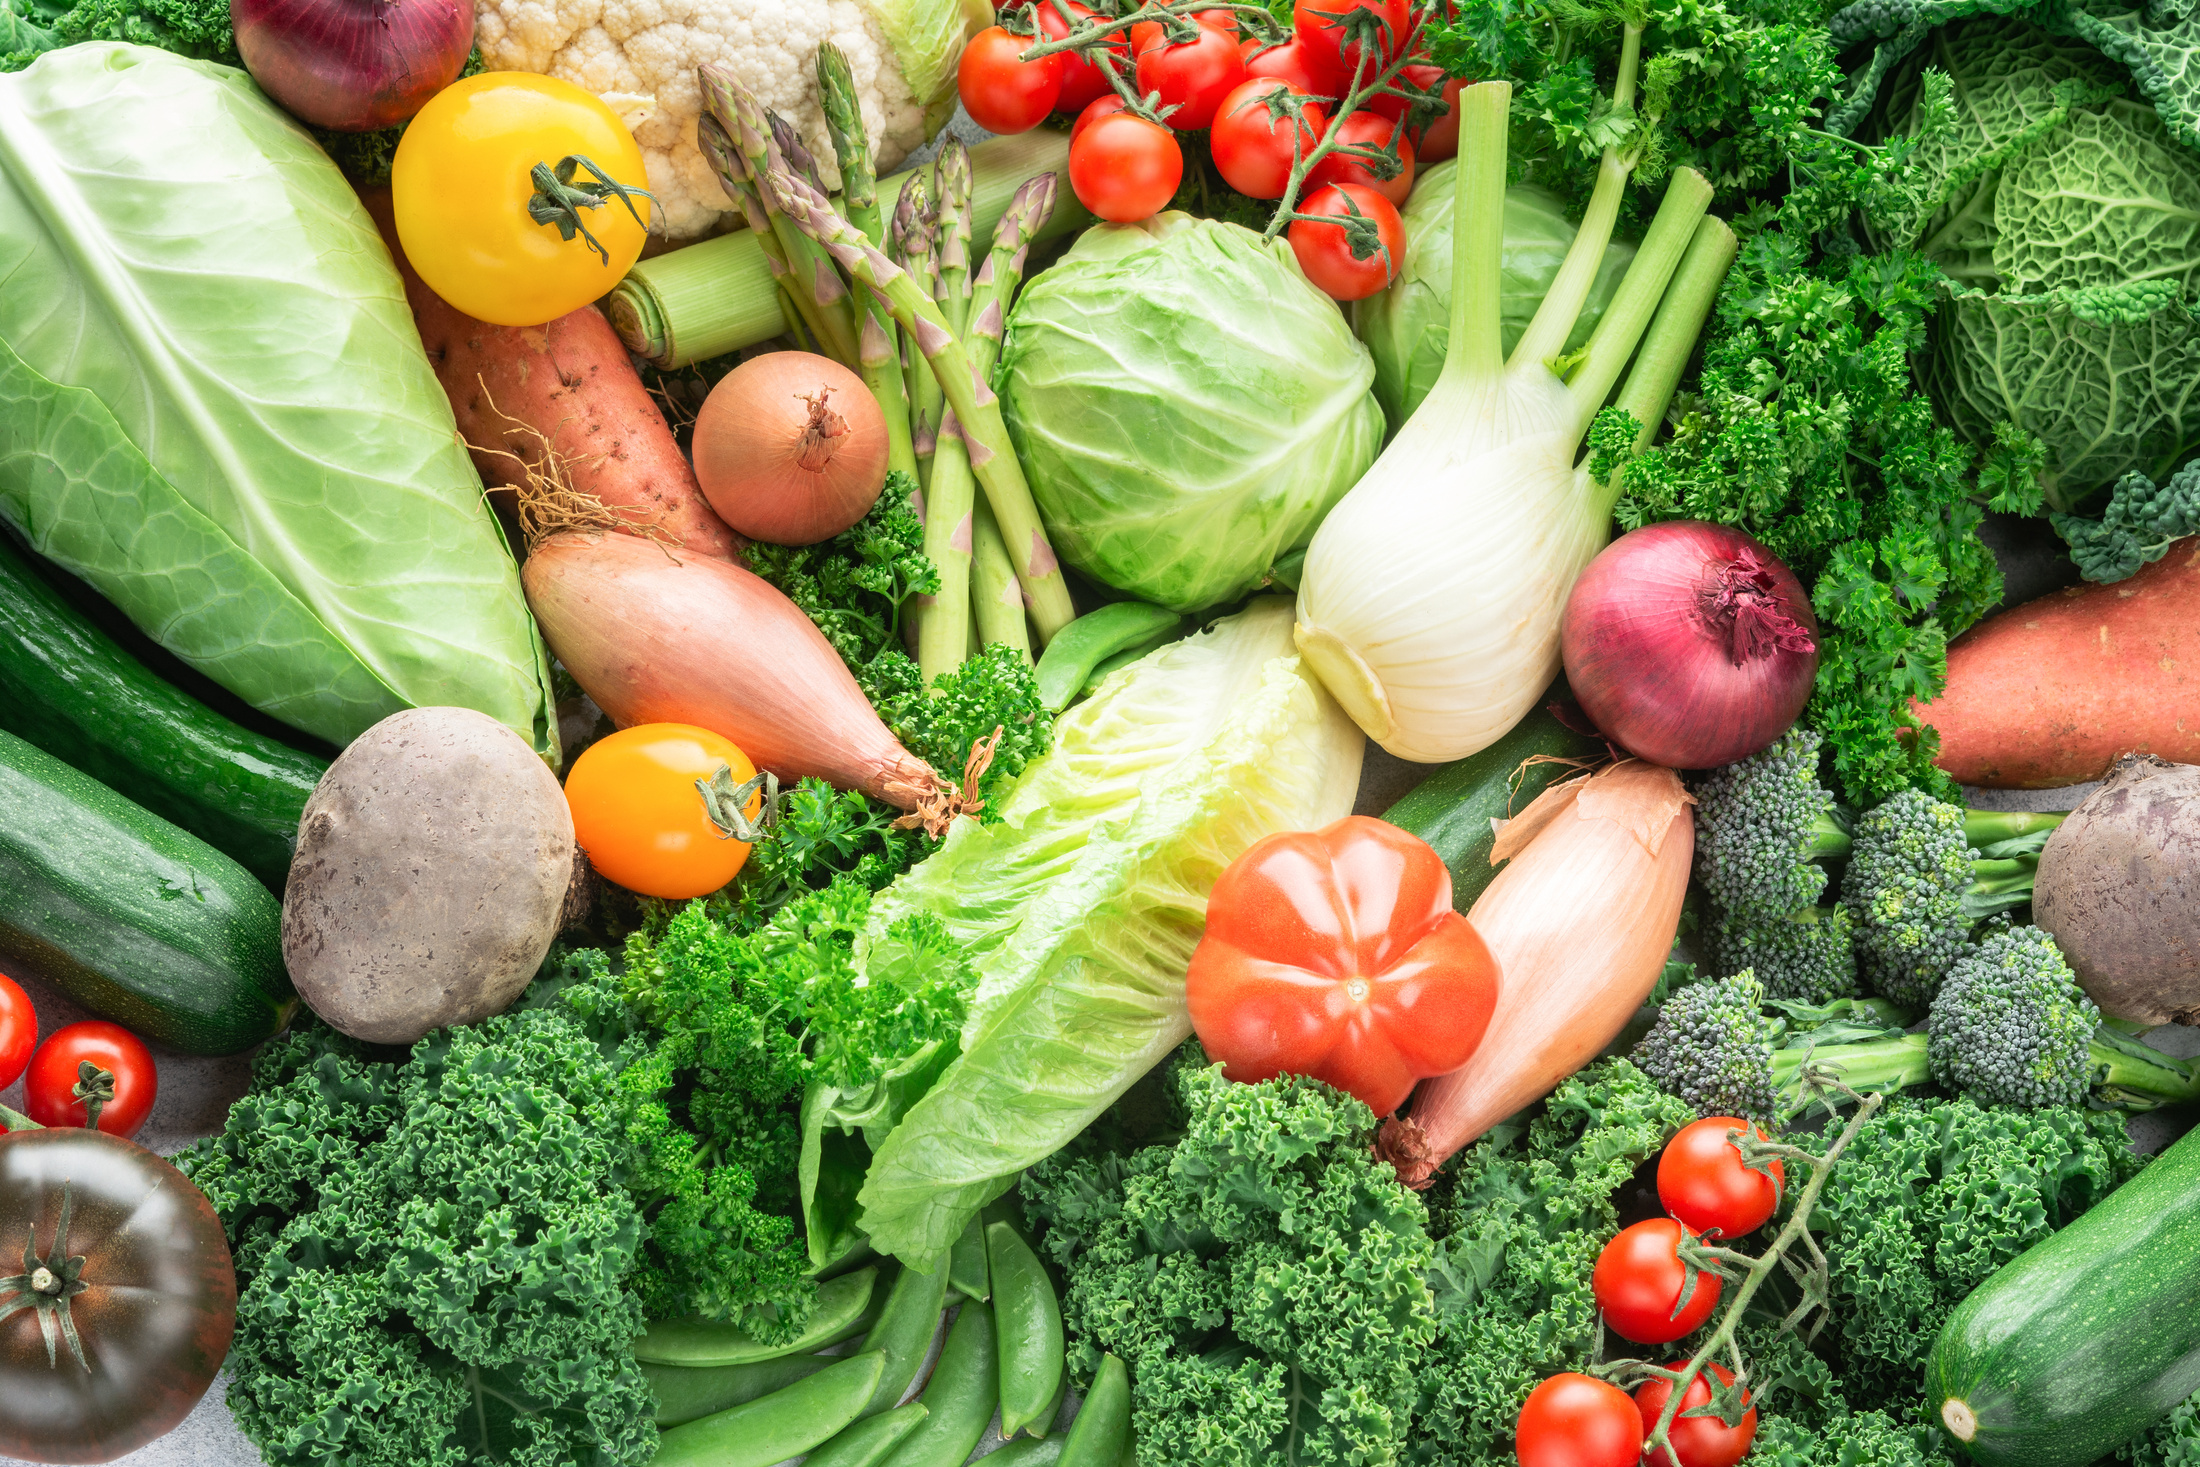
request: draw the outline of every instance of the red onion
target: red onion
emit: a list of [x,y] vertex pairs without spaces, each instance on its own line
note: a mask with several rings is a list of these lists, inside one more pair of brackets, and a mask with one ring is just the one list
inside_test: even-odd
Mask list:
[[751,539],[783,545],[811,545],[843,532],[863,517],[879,497],[888,467],[888,438],[883,412],[860,378],[831,358],[784,350],[752,358],[721,379],[704,402],[693,431],[692,455],[698,482],[710,504],[730,527]]
[[1675,769],[1711,769],[1764,749],[1792,725],[1808,700],[1818,663],[1817,624],[1798,579],[1759,542],[1735,528],[1696,521],[1676,521],[1644,527],[1621,537],[1597,556],[1576,580],[1564,613],[1560,644],[1568,682],[1585,711],[1608,737],[1643,759]]
[[238,49],[253,79],[279,104],[303,122],[337,131],[362,132],[393,126],[412,117],[436,93],[458,78],[474,43],[475,17],[471,0],[232,0],[231,13]]

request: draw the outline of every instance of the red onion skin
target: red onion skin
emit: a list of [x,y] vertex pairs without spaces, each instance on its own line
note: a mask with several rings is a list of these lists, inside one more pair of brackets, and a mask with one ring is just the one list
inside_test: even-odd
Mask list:
[[253,78],[278,104],[305,123],[337,131],[362,132],[393,126],[412,117],[436,93],[457,79],[474,44],[475,16],[471,0],[231,0],[231,15],[239,52]]
[[[1561,649],[1568,685],[1604,735],[1644,760],[1676,769],[1707,769],[1731,763],[1763,749],[1793,725],[1809,698],[1819,660],[1816,620],[1798,579],[1755,539],[1736,528],[1696,521],[1672,521],[1637,529],[1611,544],[1588,565],[1571,591],[1562,622]],[[1719,583],[1722,567],[1733,577],[1751,565],[1762,565],[1763,604],[1794,629],[1782,639],[1761,636],[1737,666],[1732,621],[1706,618],[1701,599]]]
[[[715,385],[698,415],[693,434],[693,462],[701,489],[717,515],[742,536],[770,544],[807,545],[829,539],[856,524],[876,502],[887,472],[888,441],[884,415],[859,376],[834,360],[810,353],[785,351],[762,354],[740,365]],[[799,433],[815,399],[844,422],[845,431],[832,439],[822,470],[798,462],[806,452],[817,457],[820,444]]]

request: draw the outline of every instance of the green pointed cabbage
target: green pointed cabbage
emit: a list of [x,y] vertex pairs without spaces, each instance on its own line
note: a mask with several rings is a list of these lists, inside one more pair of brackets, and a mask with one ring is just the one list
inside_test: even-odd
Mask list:
[[[1449,340],[1455,163],[1446,159],[1421,173],[1403,214],[1408,243],[1404,272],[1384,291],[1357,304],[1355,330],[1371,352],[1375,367],[1374,392],[1394,432],[1428,393],[1442,367]],[[1503,351],[1509,355],[1528,326],[1572,244],[1576,231],[1557,195],[1529,184],[1506,189],[1501,273],[1500,319]],[[1585,342],[1634,258],[1635,245],[1617,240],[1608,245],[1587,301],[1565,346],[1570,351]]]
[[271,104],[243,71],[127,44],[89,43],[50,52],[0,86],[0,513],[42,553],[92,584],[153,638],[258,709],[338,745],[406,706],[469,706],[507,723],[548,757],[558,751],[546,658],[520,591],[515,566],[425,355],[389,254],[355,194],[306,131]]
[[1374,460],[1383,440],[1383,414],[1369,391],[1374,366],[1333,302],[1307,282],[1284,240],[1266,241],[1236,225],[1167,212],[1138,225],[1098,225],[1024,290],[1011,318],[999,374],[1004,416],[1056,550],[1075,570],[1145,601],[1187,612],[1226,602],[1257,587],[1276,560],[1307,543],[1322,517]]

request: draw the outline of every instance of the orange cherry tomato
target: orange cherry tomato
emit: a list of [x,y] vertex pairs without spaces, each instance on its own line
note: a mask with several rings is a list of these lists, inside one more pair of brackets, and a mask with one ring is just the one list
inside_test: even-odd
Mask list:
[[[659,723],[622,729],[588,748],[574,763],[565,785],[577,842],[602,877],[642,895],[681,900],[722,889],[742,869],[751,847],[724,834],[711,820],[696,782],[712,780],[723,767],[737,786],[755,776],[754,764],[726,738],[691,724]],[[752,819],[761,811],[761,794],[752,796],[744,812]]]

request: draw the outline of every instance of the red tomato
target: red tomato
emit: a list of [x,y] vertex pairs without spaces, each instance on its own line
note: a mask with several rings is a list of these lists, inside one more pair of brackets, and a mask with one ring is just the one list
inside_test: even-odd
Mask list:
[[[157,1096],[157,1070],[143,1041],[117,1024],[94,1020],[69,1025],[49,1035],[32,1059],[26,1080],[26,1114],[44,1127],[86,1127],[89,1117],[86,1101],[77,1094],[79,1088],[106,1087],[111,1081],[112,1097],[100,1105],[97,1130],[125,1138],[134,1136],[147,1119]],[[82,1066],[93,1066],[92,1075],[85,1076]]]
[[[1414,145],[1418,162],[1425,163],[1456,155],[1457,134],[1457,97],[1460,88],[1467,84],[1461,79],[1447,80],[1442,69],[1425,61],[1410,62],[1401,69],[1394,83],[1403,86],[1409,84],[1425,92],[1441,88],[1447,110],[1425,126],[1408,130],[1408,138]],[[1385,92],[1370,99],[1367,109],[1394,121],[1404,119],[1414,104],[1410,99]],[[1446,132],[1448,127],[1448,150],[1437,154],[1430,154],[1427,144]]]
[[[1221,31],[1236,41],[1238,30],[1235,11],[1227,10],[1191,12],[1188,18],[1203,26]],[[1130,31],[1132,55],[1141,53],[1165,35],[1166,25],[1161,21],[1135,22]]]
[[961,100],[972,119],[989,132],[1014,135],[1032,129],[1055,108],[1063,86],[1066,56],[1059,54],[1031,62],[1022,61],[1021,52],[1037,43],[994,25],[976,34],[964,49],[958,67],[958,83]]
[[[1371,81],[1383,64],[1402,49],[1409,39],[1411,18],[1409,0],[1294,0],[1293,26],[1297,38],[1307,49],[1316,68],[1328,70],[1349,82],[1359,64],[1366,62],[1362,81]],[[1378,28],[1387,38],[1379,48],[1367,47],[1349,38],[1368,22],[1347,21],[1352,12],[1369,12],[1380,22]]]
[[32,1002],[22,988],[4,974],[0,974],[0,1089],[4,1089],[22,1074],[32,1055],[36,1037],[36,1018]]
[[1202,28],[1202,34],[1195,42],[1153,45],[1137,56],[1136,85],[1141,94],[1159,93],[1162,107],[1176,106],[1177,111],[1163,114],[1170,127],[1178,131],[1207,129],[1223,97],[1244,79],[1244,63],[1232,38],[1212,28]]
[[1454,78],[1445,82],[1443,92],[1447,110],[1427,127],[1416,143],[1418,163],[1425,164],[1455,157],[1458,150],[1460,119],[1459,101],[1462,90],[1471,83],[1462,78]]
[[[1079,54],[1065,53],[1058,58],[1061,74],[1061,86],[1054,110],[1066,113],[1078,113],[1097,98],[1113,94],[1111,83],[1095,52]],[[1093,9],[1077,0],[1040,0],[1035,13],[1040,33],[1049,40],[1061,40],[1069,35],[1075,20],[1096,17]],[[1119,31],[1102,49],[1113,51],[1125,62],[1130,60],[1130,49]],[[1057,8],[1066,7],[1068,18]]]
[[1135,222],[1149,217],[1167,205],[1182,179],[1183,154],[1170,130],[1133,114],[1101,115],[1071,141],[1068,171],[1075,196],[1096,215],[1112,222]]
[[1684,1337],[1703,1325],[1715,1310],[1723,1287],[1720,1277],[1707,1271],[1700,1271],[1686,1307],[1676,1312],[1688,1271],[1677,1254],[1683,1227],[1671,1218],[1655,1218],[1625,1228],[1604,1248],[1593,1270],[1592,1290],[1609,1326],[1626,1339],[1645,1344],[1663,1343]]
[[1311,282],[1338,301],[1363,299],[1386,287],[1403,267],[1407,247],[1401,215],[1386,197],[1361,184],[1324,186],[1298,207],[1301,214],[1356,215],[1372,220],[1380,247],[1357,259],[1346,226],[1297,219],[1289,226],[1288,237],[1299,265]]
[[1746,1167],[1731,1132],[1754,1133],[1762,1139],[1765,1133],[1740,1117],[1714,1117],[1697,1120],[1676,1134],[1662,1153],[1657,1170],[1657,1191],[1666,1211],[1693,1231],[1734,1240],[1760,1228],[1776,1210],[1784,1182],[1784,1165],[1776,1158],[1769,1163],[1769,1174]]
[[1634,1402],[1614,1385],[1583,1374],[1568,1372],[1548,1378],[1531,1391],[1516,1425],[1516,1454],[1522,1467],[1635,1467],[1641,1453],[1643,1430]]
[[[723,767],[737,786],[755,777],[756,769],[741,749],[720,735],[693,725],[654,722],[619,730],[592,745],[574,761],[564,786],[578,844],[603,878],[640,894],[681,901],[720,890],[742,870],[751,846],[726,836],[712,820],[696,783],[712,780]],[[762,795],[751,795],[744,812],[753,819],[762,808]]]
[[1263,49],[1258,41],[1249,40],[1240,45],[1248,77],[1277,77],[1315,96],[1335,101],[1344,91],[1344,82],[1326,70],[1316,66],[1307,49],[1295,40]]
[[[1716,1416],[1689,1416],[1685,1413],[1711,1401],[1711,1385],[1699,1374],[1682,1397],[1682,1406],[1668,1429],[1668,1439],[1682,1467],[1735,1467],[1749,1451],[1757,1426],[1757,1411],[1752,1405],[1737,1426],[1729,1427]],[[1653,1379],[1637,1388],[1634,1398],[1643,1435],[1646,1439],[1662,1414],[1673,1389],[1668,1381]],[[1732,1384],[1732,1373],[1716,1363],[1707,1363],[1706,1370],[1715,1373],[1720,1384]],[[1656,1461],[1670,1467],[1670,1461],[1661,1450]],[[1667,1369],[1680,1370],[1686,1362],[1670,1362]],[[1742,1398],[1745,1404],[1751,1400],[1750,1394],[1744,1387]]]
[[1321,106],[1307,101],[1299,120],[1286,113],[1272,113],[1267,98],[1278,93],[1306,94],[1277,77],[1251,78],[1231,91],[1220,106],[1212,125],[1210,143],[1217,169],[1233,188],[1255,199],[1280,199],[1286,190],[1293,163],[1317,144],[1328,122]]
[[[1322,159],[1309,174],[1309,186],[1350,183],[1362,184],[1385,197],[1395,206],[1402,209],[1411,191],[1416,164],[1412,142],[1400,137],[1397,148],[1400,170],[1387,179],[1378,177],[1375,163],[1334,152]],[[1387,148],[1399,125],[1365,108],[1346,117],[1338,130],[1338,149],[1354,146]]]
[[1357,1096],[1379,1115],[1391,1114],[1420,1078],[1448,1073],[1466,1063],[1482,1040],[1499,988],[1498,965],[1472,924],[1452,909],[1450,873],[1428,843],[1392,825],[1352,815],[1316,832],[1283,833],[1258,841],[1226,869],[1210,893],[1205,932],[1188,966],[1187,995],[1193,1025],[1210,1057],[1223,1063],[1228,1079],[1251,1082],[1288,1072],[1309,1075]]
[[1094,122],[1102,118],[1125,110],[1128,105],[1121,97],[1111,91],[1108,95],[1098,98],[1081,110],[1072,127],[1071,137],[1073,142]]

